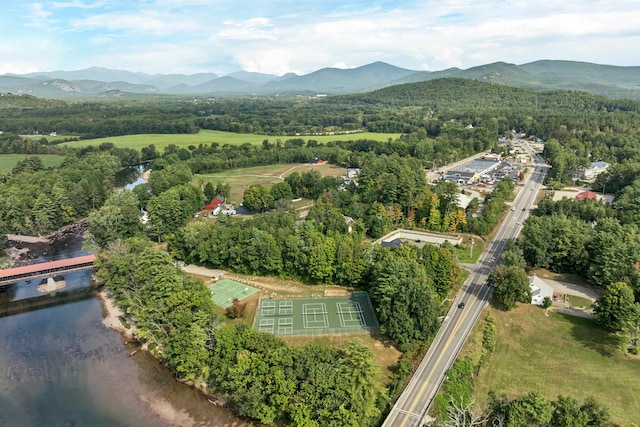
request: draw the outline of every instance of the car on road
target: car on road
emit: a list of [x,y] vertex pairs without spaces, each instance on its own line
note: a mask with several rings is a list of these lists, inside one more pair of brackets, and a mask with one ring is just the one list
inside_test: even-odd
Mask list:
[[458,305],[459,310],[460,309],[463,309],[465,307],[465,303],[464,302],[460,302]]
[[517,209],[515,207],[511,207],[511,211],[515,211]]

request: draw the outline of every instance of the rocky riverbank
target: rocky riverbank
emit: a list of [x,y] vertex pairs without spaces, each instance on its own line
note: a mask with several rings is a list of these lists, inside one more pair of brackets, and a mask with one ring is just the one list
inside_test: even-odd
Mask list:
[[76,235],[80,236],[87,230],[88,226],[88,218],[84,218],[71,224],[66,225],[50,234],[44,237],[50,241],[54,241],[59,240],[68,236],[69,235]]

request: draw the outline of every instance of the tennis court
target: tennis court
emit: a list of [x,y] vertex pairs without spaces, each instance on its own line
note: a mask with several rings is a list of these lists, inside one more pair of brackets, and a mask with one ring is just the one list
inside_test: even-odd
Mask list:
[[280,336],[320,335],[333,334],[352,334],[375,333],[380,330],[372,308],[367,292],[354,292],[350,296],[344,297],[297,299],[260,299],[254,322],[254,328],[262,332],[268,332]]
[[232,305],[234,298],[241,300],[259,291],[259,289],[228,279],[223,279],[209,286],[209,290],[211,291],[213,300],[216,305],[226,308]]

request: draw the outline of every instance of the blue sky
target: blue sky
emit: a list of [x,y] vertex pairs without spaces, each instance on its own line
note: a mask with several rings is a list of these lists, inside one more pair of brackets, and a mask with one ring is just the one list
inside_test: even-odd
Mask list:
[[541,59],[564,59],[616,65],[640,65],[640,8],[637,0],[422,0],[371,1],[271,0],[68,0],[53,1],[2,0],[0,23],[3,34],[0,40],[0,74],[81,69],[96,66],[155,74],[212,72],[222,75],[241,70],[281,75],[290,72],[305,74],[323,67],[349,68],[379,61],[417,70],[439,70],[451,67],[465,68],[498,61],[520,64]]

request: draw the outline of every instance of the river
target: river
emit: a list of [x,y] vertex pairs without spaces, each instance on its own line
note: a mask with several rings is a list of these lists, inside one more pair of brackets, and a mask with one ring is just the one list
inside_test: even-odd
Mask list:
[[[4,313],[0,319],[0,426],[155,426],[248,426],[253,425],[237,418],[228,409],[215,406],[200,392],[175,380],[174,375],[143,350],[130,355],[138,347],[129,343],[117,332],[102,325],[103,309],[100,300],[87,290],[91,287],[91,270],[65,274],[66,289],[51,298],[52,304],[34,306],[28,301],[39,301],[38,278],[31,283],[21,282],[0,289],[0,308],[9,309],[11,314]],[[74,236],[50,245],[21,244],[31,250],[27,256],[30,260],[45,261],[81,255],[81,237]]]

